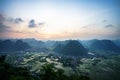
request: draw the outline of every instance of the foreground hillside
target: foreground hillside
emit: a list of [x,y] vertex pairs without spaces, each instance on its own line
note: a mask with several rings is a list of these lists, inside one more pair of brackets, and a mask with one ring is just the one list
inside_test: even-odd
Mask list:
[[90,80],[90,78],[86,76],[81,76],[73,74],[74,75],[68,76],[67,76],[63,74],[64,72],[64,70],[58,69],[57,69],[51,64],[47,64],[43,65],[39,73],[37,74],[33,73],[35,72],[30,72],[28,68],[29,67],[23,67],[10,65],[9,63],[5,62],[5,60],[6,56],[2,56],[4,55],[0,56],[0,80]]
[[[6,60],[7,62],[11,63],[11,64],[16,66],[16,65],[20,67],[27,67],[31,73],[34,73],[32,74],[37,75],[41,73],[41,70],[45,65],[50,64],[53,68],[55,70],[59,70],[59,69],[63,71],[62,73],[66,76],[72,76],[73,74],[76,75],[89,77],[92,80],[119,80],[120,78],[119,73],[120,75],[120,55],[114,56],[102,57],[84,58],[78,57],[62,56],[53,54],[37,53],[27,53],[23,56],[22,60],[19,60],[14,58],[14,61],[12,57],[15,57],[13,56],[8,56]],[[13,61],[12,63],[10,62]],[[19,56],[18,57],[19,59]]]

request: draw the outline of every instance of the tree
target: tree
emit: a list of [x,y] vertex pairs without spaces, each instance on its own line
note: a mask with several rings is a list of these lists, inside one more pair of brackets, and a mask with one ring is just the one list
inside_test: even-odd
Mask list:
[[27,68],[15,67],[5,62],[5,60],[6,56],[2,56],[4,55],[0,56],[0,80],[35,80],[35,78],[33,78],[33,77],[29,71],[30,70],[25,69]]
[[43,79],[41,80],[57,80],[55,79],[56,73],[54,69],[54,66],[51,64],[45,64],[44,67],[43,65],[40,73],[40,77]]
[[6,57],[6,55],[1,55],[0,58],[0,62],[3,63],[5,61]]
[[40,76],[41,80],[90,80],[90,78],[86,76],[82,76],[75,74],[71,74],[73,75],[68,76],[64,74],[64,70],[60,69],[57,69],[53,66],[55,65],[49,64],[44,64],[46,65],[42,66],[42,68],[40,72]]

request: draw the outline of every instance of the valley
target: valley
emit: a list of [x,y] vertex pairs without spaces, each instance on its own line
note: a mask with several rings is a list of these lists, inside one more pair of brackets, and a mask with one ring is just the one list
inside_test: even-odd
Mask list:
[[[41,74],[41,69],[42,71],[43,66],[49,65],[53,66],[53,68],[55,71],[62,70],[64,75],[69,76],[76,75],[89,77],[92,80],[119,80],[120,78],[119,76],[120,72],[120,60],[119,47],[109,40],[106,40],[104,44],[100,42],[102,40],[93,41],[95,40],[85,41],[73,40],[59,41],[48,41],[44,42],[35,40],[34,41],[27,39],[29,42],[25,41],[21,39],[22,40],[4,40],[0,42],[1,46],[2,45],[0,49],[1,49],[1,51],[0,55],[6,55],[6,57],[5,62],[6,62],[14,66],[15,67],[20,67],[25,68],[30,71],[31,74],[35,77],[35,76],[39,78],[38,74]],[[18,44],[16,49],[13,48],[13,51],[9,51],[9,46],[6,46],[7,45],[17,46],[15,45]],[[5,46],[6,52],[2,50],[4,48],[3,46]],[[32,45],[31,45],[30,41],[32,41]],[[25,48],[20,48],[23,47]]]

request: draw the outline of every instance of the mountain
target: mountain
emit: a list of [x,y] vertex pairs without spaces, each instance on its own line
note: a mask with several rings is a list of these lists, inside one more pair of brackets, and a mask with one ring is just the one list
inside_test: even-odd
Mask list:
[[9,40],[4,40],[0,42],[0,52],[9,52],[18,51],[22,51],[28,49],[32,48],[31,47],[31,46],[27,44],[27,43],[20,40],[17,40],[16,42]]
[[64,47],[64,45],[62,44],[57,44],[53,50],[54,51],[60,53],[62,53],[62,51]]
[[97,39],[93,39],[91,40],[78,40],[85,48],[89,47],[92,43],[98,41]]
[[27,38],[23,39],[10,39],[11,41],[16,42],[18,40],[20,40],[29,44],[31,47],[35,48],[39,48],[43,47],[41,48],[45,47],[45,42],[41,41],[42,40],[37,40],[33,38]]
[[45,47],[45,43],[43,41],[34,39],[35,38],[30,38],[26,39],[21,39],[22,41],[27,43],[31,46],[35,48],[38,48]]
[[13,47],[15,43],[10,40],[4,40],[0,42],[0,52],[10,52],[14,50]]
[[101,41],[99,40],[92,40],[92,42],[90,42],[90,44],[86,47],[90,50],[97,50],[95,51],[100,50],[104,50],[104,47]]
[[47,48],[54,49],[56,46],[61,45],[65,45],[71,40],[61,41],[51,41],[49,40],[45,42]]
[[118,40],[112,40],[113,44],[114,42],[120,49],[120,39],[116,39]]
[[120,50],[120,48],[110,40],[101,40],[103,44],[105,50],[107,50],[115,52],[119,52]]
[[78,42],[79,41],[73,40],[69,40],[71,41],[67,41],[67,43],[65,42],[63,42],[67,44],[58,44],[54,49],[54,51],[59,53],[62,54],[72,56],[83,56],[87,55],[87,50],[82,46],[83,45]]
[[113,53],[111,54],[118,53],[120,52],[120,48],[110,40],[91,40],[84,42],[85,45],[83,46],[87,46],[86,47],[89,51],[101,54],[108,53],[110,54]]
[[45,42],[46,47],[51,48],[53,48],[55,43],[57,42],[55,41],[53,41],[49,40]]
[[29,49],[31,48],[31,46],[25,42],[24,42],[21,40],[17,40],[14,45],[14,47],[15,51],[19,51]]

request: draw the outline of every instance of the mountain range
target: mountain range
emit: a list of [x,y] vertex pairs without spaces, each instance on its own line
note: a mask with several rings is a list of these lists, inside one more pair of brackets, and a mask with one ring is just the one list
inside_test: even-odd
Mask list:
[[28,43],[24,42],[21,40],[17,40],[16,42],[9,40],[1,40],[0,43],[0,52],[10,52],[19,51],[23,51],[27,49],[30,49],[31,47]]
[[0,40],[0,52],[8,52],[19,51],[23,51],[28,49],[33,52],[34,51],[46,52],[45,50],[47,50],[47,52],[51,51],[64,55],[75,56],[83,56],[87,55],[88,52],[91,52],[97,55],[104,55],[119,54],[120,52],[120,40],[106,40],[108,39],[100,40],[96,39],[88,40],[73,40],[57,41],[53,41],[55,40],[51,41],[50,40],[48,41],[44,41],[38,40],[31,38],[33,39],[14,39],[4,40]]

